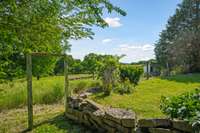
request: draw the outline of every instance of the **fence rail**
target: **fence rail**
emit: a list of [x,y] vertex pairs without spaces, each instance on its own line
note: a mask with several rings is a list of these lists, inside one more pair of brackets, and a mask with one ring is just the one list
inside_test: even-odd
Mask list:
[[69,80],[75,80],[88,79],[93,78],[93,76],[86,76],[84,77],[74,77],[70,78],[69,76]]

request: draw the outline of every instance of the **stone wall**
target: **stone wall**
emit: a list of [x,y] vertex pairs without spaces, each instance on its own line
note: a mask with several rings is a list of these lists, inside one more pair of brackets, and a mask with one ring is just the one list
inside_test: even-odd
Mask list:
[[136,132],[139,133],[192,133],[192,127],[188,122],[179,120],[160,119],[140,119],[137,124],[137,127]]
[[76,97],[71,97],[67,100],[69,101],[68,108],[68,109],[65,115],[70,119],[85,125],[91,128],[95,129],[99,132],[104,133],[130,133],[134,132],[136,123],[136,120],[135,113],[129,110],[122,109],[116,108],[104,107],[87,99],[80,98]]
[[79,98],[81,97],[70,97],[68,100],[68,109],[65,115],[70,119],[89,127],[101,133],[192,133],[192,127],[188,122],[175,120],[163,119],[144,119],[136,120],[136,116],[134,112],[130,110],[116,108],[104,107],[90,100],[86,99],[83,99],[87,97],[85,97]]

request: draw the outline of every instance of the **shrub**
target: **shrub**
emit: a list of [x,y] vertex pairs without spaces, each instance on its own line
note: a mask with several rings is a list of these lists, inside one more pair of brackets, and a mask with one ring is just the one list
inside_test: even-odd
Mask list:
[[122,82],[124,82],[128,79],[130,82],[130,83],[134,84],[135,87],[138,83],[142,74],[143,74],[143,69],[140,67],[134,67],[130,65],[124,65],[120,67],[120,78]]
[[176,118],[186,120],[188,120],[193,123],[193,126],[198,126],[195,128],[199,127],[200,121],[200,89],[196,89],[196,90],[191,92],[185,93],[179,96],[175,96],[170,98],[164,97],[161,98],[161,102],[160,107],[162,111],[162,112],[166,114],[172,118]]
[[99,76],[100,76],[102,81],[103,89],[105,95],[110,95],[111,91],[115,88],[114,87],[116,84],[118,80],[119,74],[119,58],[114,56],[106,56],[100,64],[99,67],[100,67],[99,70]]
[[79,81],[73,91],[73,93],[79,94],[80,93],[85,90],[87,86],[87,82],[83,81],[80,81],[80,83]]
[[93,82],[88,86],[92,88],[92,87],[95,88],[101,88],[102,86],[100,82],[101,81],[95,81]]
[[115,92],[122,94],[120,95],[132,93],[134,89],[133,85],[130,83],[129,79],[126,79],[125,81],[119,84],[117,84],[117,86],[115,88]]

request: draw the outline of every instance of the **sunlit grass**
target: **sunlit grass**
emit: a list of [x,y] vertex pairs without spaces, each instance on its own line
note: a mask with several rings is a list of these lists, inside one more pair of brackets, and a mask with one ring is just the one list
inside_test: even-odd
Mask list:
[[[39,80],[33,79],[33,103],[36,104],[49,104],[56,103],[62,101],[62,99],[64,95],[64,77],[62,76],[57,76],[53,77],[48,77],[42,78]],[[0,84],[0,110],[7,109],[22,107],[22,106],[26,105],[27,101],[27,85],[26,80],[16,80],[16,81]],[[76,80],[70,81],[69,89],[73,90],[75,88],[79,85],[80,82],[85,83],[85,84],[84,88],[89,87],[95,82],[98,82],[91,79],[83,79],[81,80]],[[70,78],[75,77],[77,76],[72,75],[74,76],[70,76]],[[79,74],[78,77],[80,76]]]
[[[52,105],[35,105],[33,109],[34,109],[34,127],[31,133],[92,133],[87,129],[80,125],[76,123],[74,123],[70,120],[65,118],[64,113],[64,106],[60,104],[56,104]],[[0,132],[3,133],[12,133],[27,132],[27,113],[26,108],[22,108],[18,109],[15,109],[4,111],[0,113]]]
[[111,96],[105,97],[104,98],[102,94],[98,94],[91,97],[94,100],[104,105],[116,107],[132,109],[134,111],[138,114],[140,118],[145,117],[143,118],[164,117],[166,116],[161,112],[159,107],[160,103],[160,100],[161,96],[171,96],[178,95],[185,92],[192,90],[198,87],[200,87],[200,74],[194,74],[192,75],[179,75],[166,78],[152,78],[149,80],[142,80],[139,84],[135,89],[133,93],[128,95],[111,94]]

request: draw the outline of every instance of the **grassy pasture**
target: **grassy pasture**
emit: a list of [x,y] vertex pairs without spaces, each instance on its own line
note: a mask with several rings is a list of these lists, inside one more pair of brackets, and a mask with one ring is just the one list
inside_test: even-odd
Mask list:
[[[102,93],[96,94],[90,97],[90,98],[103,105],[131,109],[137,113],[140,118],[165,117],[162,113],[159,108],[160,100],[161,96],[171,96],[178,95],[185,92],[192,90],[200,86],[200,74],[192,74],[188,75],[180,75],[174,76],[167,78],[161,78],[159,77],[141,81],[132,94],[126,95],[121,95],[113,93],[109,96],[105,97]],[[51,133],[91,133],[93,132],[67,119],[63,115],[64,111],[64,107],[61,103],[63,96],[63,88],[64,80],[62,76],[52,77],[42,78],[38,82],[35,78],[33,81],[33,85],[34,107],[34,128],[32,132],[37,133],[42,133],[46,132]],[[26,82],[19,80],[14,83],[15,84],[10,83],[4,84],[0,84],[0,109],[2,109],[0,112],[0,132],[4,133],[23,132],[27,127],[27,110],[24,106],[26,103]],[[89,86],[93,86],[98,82],[91,79],[86,79],[82,80],[78,80],[70,81],[70,89],[79,88],[88,88]]]
[[152,78],[149,80],[142,80],[139,84],[135,89],[133,93],[133,94],[126,95],[122,95],[116,94],[114,93],[107,97],[106,97],[101,93],[92,96],[91,99],[95,100],[95,101],[104,105],[109,106],[124,108],[130,109],[134,111],[138,114],[140,118],[164,117],[166,116],[161,112],[159,107],[160,103],[160,100],[161,96],[171,96],[178,95],[185,92],[192,90],[198,87],[200,87],[200,74],[191,74],[189,75],[179,75],[166,78]]
[[[33,79],[33,103],[36,104],[49,104],[56,103],[62,101],[62,99],[64,95],[64,77],[62,76],[56,76],[52,77],[48,77],[42,78],[39,80]],[[0,85],[0,111],[4,109],[8,109],[22,107],[26,105],[27,99],[27,87],[26,89],[27,84],[25,79],[20,79],[22,80],[15,80],[17,81],[1,84]],[[69,87],[72,91],[74,88],[78,88],[83,89],[94,85],[96,81],[95,81],[91,79],[82,79],[80,80],[73,80],[68,83],[70,83]],[[71,78],[69,79],[80,77],[85,75],[72,75],[68,77]]]

